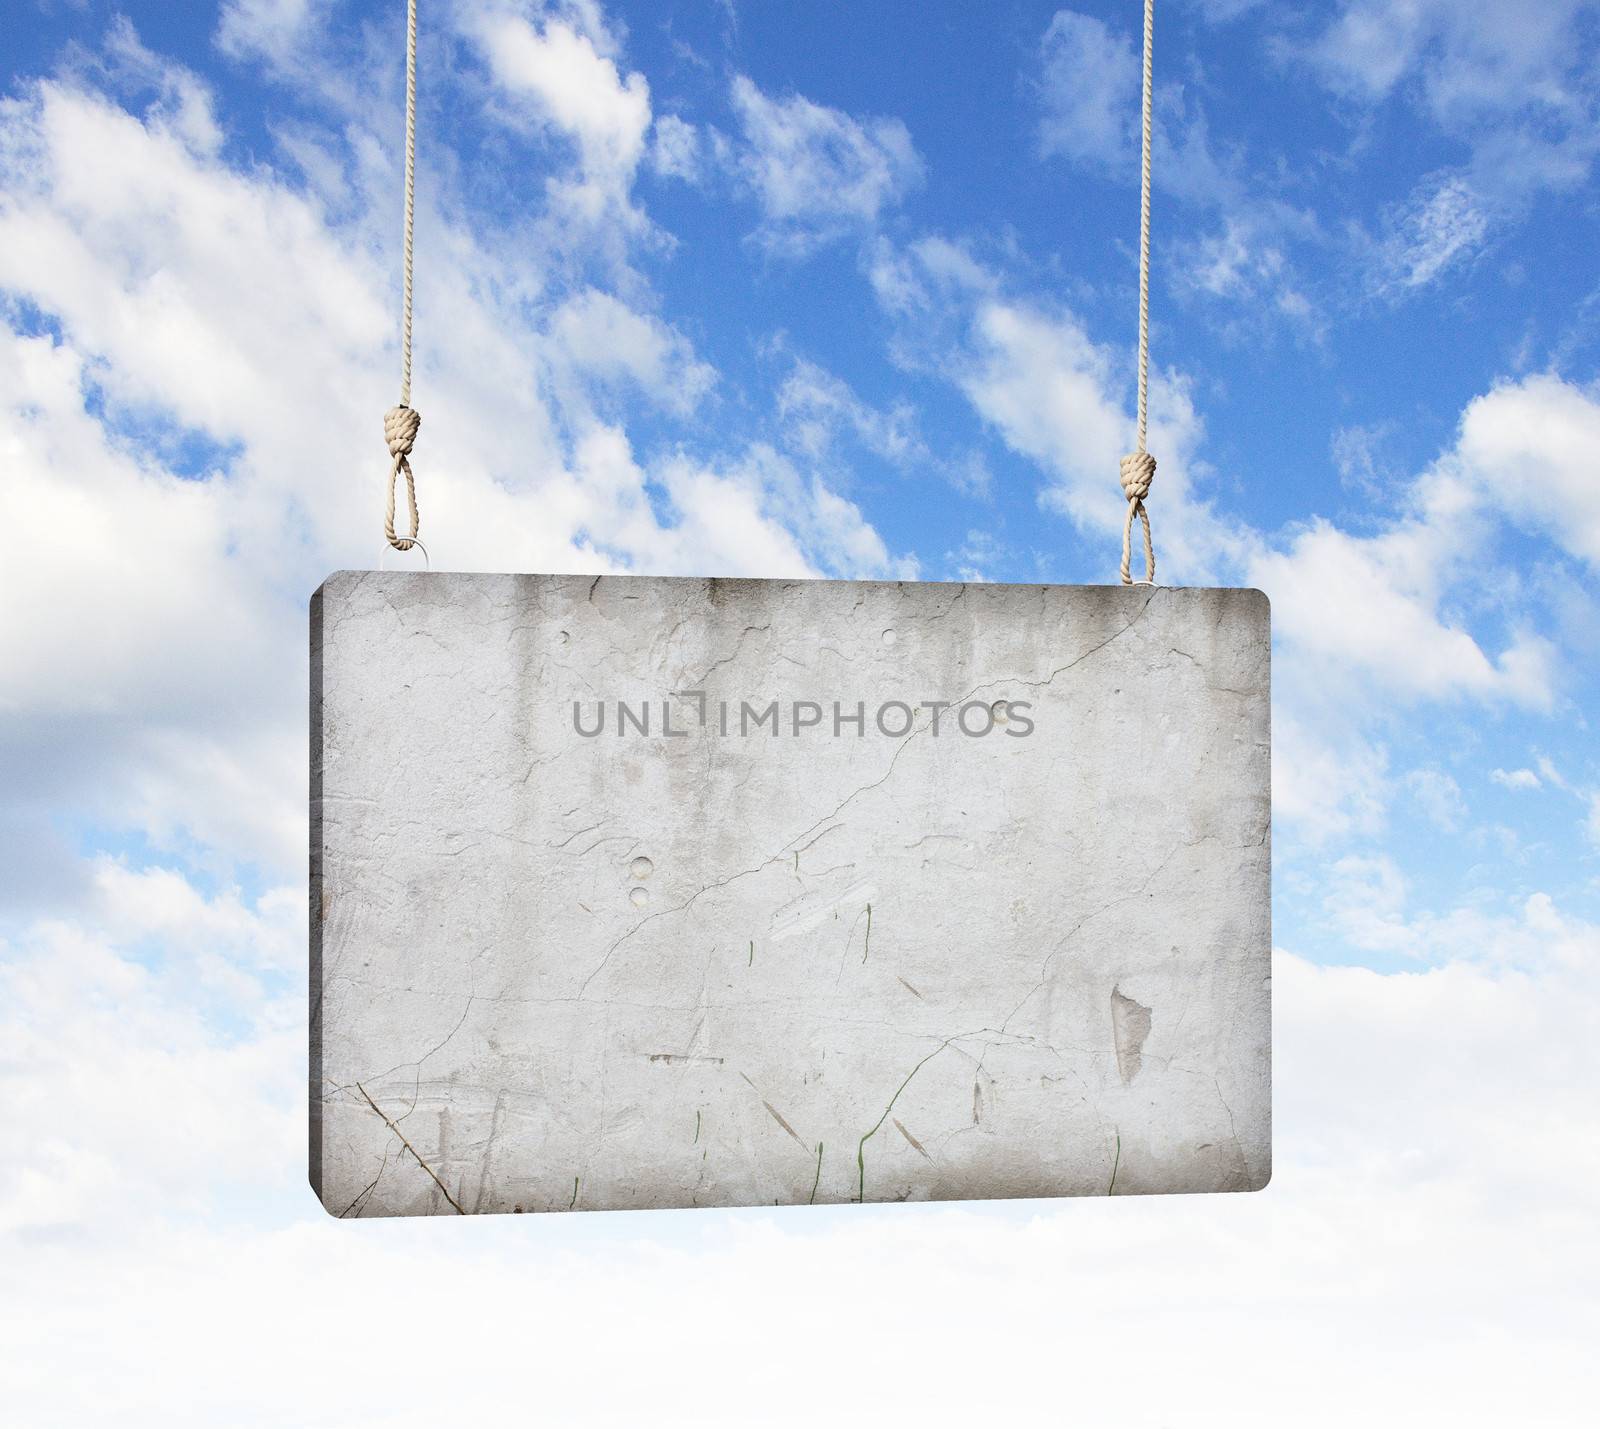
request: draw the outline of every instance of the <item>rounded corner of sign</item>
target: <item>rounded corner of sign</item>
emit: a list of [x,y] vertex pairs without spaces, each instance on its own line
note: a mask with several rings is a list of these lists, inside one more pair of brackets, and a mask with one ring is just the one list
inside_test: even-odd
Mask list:
[[346,1218],[338,1207],[331,1204],[326,1193],[326,1183],[321,1180],[313,1169],[308,1168],[307,1186],[316,1204],[328,1218],[338,1221]]
[[330,572],[311,593],[308,603],[313,606],[329,595],[337,595],[353,581],[369,573],[346,568],[339,568]]
[[1254,609],[1258,611],[1263,622],[1270,626],[1271,618],[1271,605],[1270,598],[1264,591],[1257,587],[1246,587],[1241,589],[1241,595],[1245,597]]

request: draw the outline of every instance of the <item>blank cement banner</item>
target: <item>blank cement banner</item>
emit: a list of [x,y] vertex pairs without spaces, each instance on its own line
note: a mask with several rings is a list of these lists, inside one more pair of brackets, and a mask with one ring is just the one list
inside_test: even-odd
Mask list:
[[339,573],[311,605],[311,1181],[330,1213],[365,1216],[1249,1190],[1270,1177],[1269,616],[1265,597],[1247,590]]

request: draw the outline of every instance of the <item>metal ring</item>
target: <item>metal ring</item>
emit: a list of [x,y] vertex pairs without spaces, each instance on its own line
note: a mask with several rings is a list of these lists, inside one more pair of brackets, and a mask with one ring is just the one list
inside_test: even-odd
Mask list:
[[[422,550],[425,565],[425,570],[431,573],[431,559],[424,543],[418,537],[402,538],[409,539],[413,547]],[[380,559],[379,570],[383,571],[388,569],[384,562],[391,551],[398,550],[386,541]],[[401,555],[407,552],[396,552]]]

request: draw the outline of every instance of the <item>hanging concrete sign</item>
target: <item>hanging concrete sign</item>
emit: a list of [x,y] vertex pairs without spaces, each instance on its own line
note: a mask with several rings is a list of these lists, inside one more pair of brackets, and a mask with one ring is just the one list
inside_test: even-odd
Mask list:
[[1248,590],[341,573],[312,598],[311,1181],[330,1213],[368,1216],[1242,1190],[1263,1186],[1270,1172],[1268,603]]

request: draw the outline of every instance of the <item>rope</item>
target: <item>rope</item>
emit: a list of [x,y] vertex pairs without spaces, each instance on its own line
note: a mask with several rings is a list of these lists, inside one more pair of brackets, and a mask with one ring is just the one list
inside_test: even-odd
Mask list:
[[[403,405],[392,408],[385,414],[384,427],[386,442],[393,460],[389,477],[384,527],[386,537],[392,547],[401,551],[409,550],[417,540],[419,529],[419,518],[414,478],[408,458],[420,426],[420,415],[412,408]],[[411,528],[408,536],[398,538],[395,528],[397,476],[405,476]]]
[[[406,66],[406,118],[404,192],[402,338],[402,373],[399,405],[386,412],[384,420],[385,439],[392,461],[388,484],[384,532],[390,546],[405,552],[418,542],[419,518],[414,479],[409,458],[422,418],[410,405],[412,362],[413,244],[415,201],[415,149],[417,0],[408,0]],[[405,477],[411,529],[406,537],[396,536],[395,523],[397,477]]]
[[1146,450],[1148,415],[1150,218],[1152,123],[1152,76],[1154,0],[1145,0],[1144,15],[1140,240],[1137,450],[1120,460],[1120,484],[1129,503],[1124,527],[1120,573],[1123,585],[1131,584],[1131,535],[1135,516],[1142,522],[1145,560],[1143,583],[1154,584],[1155,566],[1150,519],[1144,503],[1156,470],[1156,460]]

